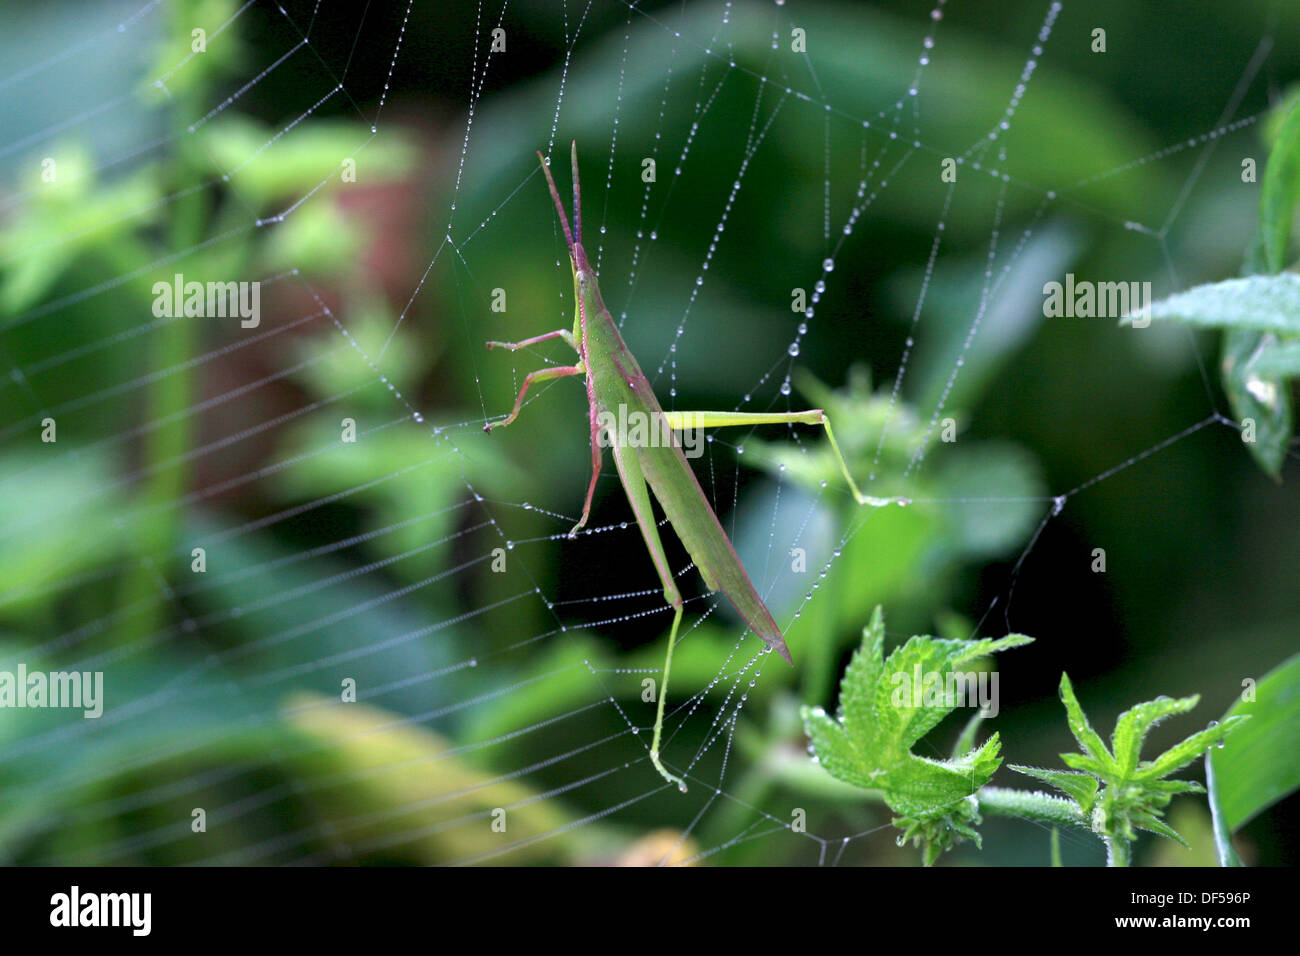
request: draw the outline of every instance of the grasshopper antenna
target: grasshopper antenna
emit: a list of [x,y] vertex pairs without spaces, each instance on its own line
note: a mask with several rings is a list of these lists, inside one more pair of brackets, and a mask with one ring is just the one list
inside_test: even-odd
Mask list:
[[[558,211],[566,243],[572,256],[575,247],[575,243],[565,211],[547,162],[542,153],[538,151],[538,156],[554,203]],[[576,142],[575,144],[575,164],[576,162]]]
[[573,225],[576,243],[581,244],[582,240],[580,186],[576,140],[571,143],[571,158],[574,208]]

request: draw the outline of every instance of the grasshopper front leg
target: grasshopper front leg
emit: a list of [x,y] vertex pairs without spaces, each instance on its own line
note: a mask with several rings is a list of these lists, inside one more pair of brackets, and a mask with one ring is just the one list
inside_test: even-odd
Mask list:
[[517,342],[487,341],[486,345],[489,350],[499,347],[514,351],[556,338],[562,338],[571,347],[578,350],[571,330],[562,328]]
[[[580,359],[577,364],[570,366],[561,366],[535,371],[527,375],[519,392],[512,410],[508,416],[501,421],[485,424],[484,431],[489,432],[496,428],[506,426],[514,422],[518,415],[525,396],[529,388],[533,383],[570,376],[585,374],[586,370],[583,363]],[[519,346],[524,343],[514,343]]]
[[593,383],[588,379],[590,440],[592,459],[592,472],[581,515],[579,520],[568,533],[569,538],[573,539],[588,521],[596,486],[602,467],[602,447],[600,441],[601,426],[599,422],[599,407],[595,400]]

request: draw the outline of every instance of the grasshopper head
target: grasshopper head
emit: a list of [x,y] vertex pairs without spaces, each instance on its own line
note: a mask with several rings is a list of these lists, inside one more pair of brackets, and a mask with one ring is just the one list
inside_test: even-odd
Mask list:
[[558,211],[566,243],[576,272],[591,271],[582,247],[580,186],[578,172],[576,145],[574,140],[571,153],[573,180],[574,210],[573,226],[572,230],[546,159],[539,150],[538,155],[554,203]]

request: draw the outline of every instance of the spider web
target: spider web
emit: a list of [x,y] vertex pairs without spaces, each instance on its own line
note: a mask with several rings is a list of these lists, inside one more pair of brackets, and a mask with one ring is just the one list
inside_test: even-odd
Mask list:
[[[838,322],[881,326],[870,351],[891,356],[873,391],[874,446],[862,451],[864,491],[909,496],[912,509],[1003,521],[1007,576],[965,611],[974,636],[1015,630],[1018,582],[1044,532],[1074,498],[1209,429],[1236,428],[1211,383],[1212,359],[1189,333],[1162,339],[1199,366],[1205,415],[1055,491],[1018,472],[978,490],[933,479],[946,420],[968,410],[967,367],[992,368],[1030,334],[1021,316],[1074,254],[1066,221],[1126,234],[1159,257],[1161,290],[1184,286],[1176,231],[1218,146],[1251,136],[1272,39],[1265,34],[1217,116],[1197,117],[1187,139],[1093,162],[1084,174],[1048,184],[1018,171],[1060,146],[1016,136],[1061,39],[1084,44],[1092,25],[1068,4],[1044,3],[1036,25],[1008,24],[1005,42],[1024,55],[974,140],[944,141],[953,76],[974,54],[950,21],[962,3],[910,8],[891,19],[907,67],[853,90],[821,55],[828,18],[789,3],[564,3],[552,24],[564,51],[557,68],[502,88],[503,58],[529,45],[518,5],[485,3],[435,41],[411,31],[413,3],[390,21],[349,4],[255,2],[204,9],[157,0],[79,11],[79,33],[6,51],[0,95],[14,101],[48,88],[48,110],[1,145],[4,225],[50,214],[39,172],[47,155],[88,185],[64,202],[95,214],[48,219],[0,257],[11,297],[0,331],[8,421],[0,422],[6,548],[25,557],[4,593],[3,668],[103,672],[106,710],[96,721],[52,710],[17,714],[1,736],[9,859],[45,863],[571,862],[623,858],[647,831],[647,862],[725,862],[752,846],[766,859],[837,865],[890,830],[887,812],[831,813],[797,826],[791,812],[812,798],[754,784],[757,764],[807,765],[769,656],[672,542],[669,550],[688,605],[665,729],[664,759],[692,785],[678,796],[647,760],[654,705],[644,698],[670,617],[607,458],[591,528],[567,540],[588,459],[579,394],[563,381],[530,392],[518,425],[484,439],[531,369],[570,362],[561,345],[485,354],[484,340],[522,338],[572,324],[572,285],[532,147],[565,169],[569,139],[579,140],[588,245],[610,307],[666,408],[687,408],[711,370],[734,412],[807,408],[796,370]],[[838,567],[897,510],[864,508],[838,524],[847,489],[745,468],[748,434],[714,431],[695,470],[782,627],[816,615]],[[394,222],[391,196],[354,190],[335,154],[314,173],[295,172],[326,121],[365,181],[389,161],[431,176],[412,148],[423,117],[389,93],[404,71],[433,56],[468,80],[462,114],[441,126],[437,192],[422,191],[420,261],[386,272],[384,293],[365,300],[340,291],[312,243],[343,229],[374,237]],[[261,324],[155,315],[140,290],[174,274],[261,282]],[[928,240],[899,285],[896,316],[854,306],[866,226],[874,216],[903,217]],[[1163,222],[1146,224],[1095,201],[1091,188],[1157,165],[1181,181]],[[115,230],[138,236],[94,268],[48,277]],[[758,218],[781,213],[787,249],[747,248]],[[813,457],[821,436],[797,426],[764,430],[797,456]],[[800,170],[785,211],[750,183],[772,183],[776,170]],[[771,300],[768,268],[805,292],[802,310]],[[206,28],[205,52],[166,42],[190,18]],[[433,365],[472,396],[472,410],[423,373]],[[541,458],[511,458],[532,428],[544,429]],[[759,313],[758,355],[732,315]],[[785,719],[784,742],[755,745],[759,727]],[[82,59],[114,67],[72,88]],[[924,191],[924,221],[895,197]],[[792,549],[808,551],[808,573],[792,570]],[[808,23],[806,52],[792,50],[793,31]],[[509,293],[506,312],[489,307],[498,286]],[[949,264],[973,280],[956,288]],[[22,302],[21,281],[43,290]]]

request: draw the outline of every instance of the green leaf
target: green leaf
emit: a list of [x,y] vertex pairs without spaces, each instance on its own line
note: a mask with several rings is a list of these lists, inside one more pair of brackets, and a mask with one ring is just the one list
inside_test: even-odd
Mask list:
[[1216,852],[1221,866],[1228,867],[1239,867],[1244,865],[1231,841],[1231,833],[1218,799],[1219,788],[1214,770],[1214,760],[1212,755],[1206,760],[1205,771],[1212,821],[1212,828]]
[[883,654],[884,628],[882,607],[877,606],[868,625],[863,630],[861,646],[854,654],[846,670],[841,684],[839,705],[845,729],[857,739],[864,742],[875,740],[878,727],[874,706],[874,691],[884,665]]
[[995,731],[982,746],[959,758],[949,761],[948,765],[967,775],[969,779],[978,781],[977,786],[983,786],[992,776],[1001,762],[1000,757],[1001,746],[999,736]]
[[1051,783],[1075,799],[1093,831],[1106,842],[1109,865],[1126,866],[1132,855],[1131,845],[1136,836],[1135,829],[1146,829],[1188,846],[1185,840],[1160,818],[1175,794],[1202,791],[1200,785],[1192,781],[1167,781],[1159,779],[1184,767],[1239,728],[1245,717],[1235,715],[1194,734],[1151,761],[1138,763],[1142,742],[1149,730],[1163,718],[1191,710],[1200,699],[1195,696],[1178,699],[1164,697],[1138,704],[1121,714],[1112,735],[1113,756],[1087,721],[1066,674],[1062,674],[1061,693],[1071,731],[1087,754],[1061,754],[1064,764],[1096,778],[1090,783],[1084,783],[1085,774],[1065,774],[1055,771],[1018,767],[1012,768]]
[[[959,838],[978,840],[979,807],[970,798],[991,779],[1001,762],[999,736],[993,733],[981,746],[945,762],[912,754],[909,749],[957,705],[956,687],[949,697],[947,678],[958,665],[1032,641],[1019,633],[994,640],[942,640],[927,636],[914,636],[884,659],[884,614],[877,606],[841,682],[839,717],[834,720],[819,708],[803,708],[802,716],[815,758],[834,778],[863,788],[879,790],[888,806],[901,816],[893,822],[904,831],[903,839],[923,844],[927,866]],[[973,742],[975,720],[961,739]]]
[[1290,237],[1293,213],[1300,198],[1300,103],[1293,103],[1292,107],[1278,125],[1261,186],[1261,197],[1259,230],[1262,240],[1265,270],[1271,273],[1279,272],[1285,264]]
[[890,769],[884,784],[884,795],[889,806],[897,812],[910,815],[931,813],[945,808],[975,793],[989,781],[1000,763],[1000,740],[995,733],[977,750],[960,759],[952,761],[938,761],[910,754]]
[[1187,738],[1167,751],[1155,760],[1138,766],[1134,779],[1141,780],[1154,780],[1182,769],[1204,753],[1210,747],[1222,740],[1248,718],[1244,716],[1232,716],[1217,724]]
[[1168,716],[1193,709],[1199,701],[1199,695],[1183,699],[1159,698],[1153,701],[1141,703],[1126,711],[1118,718],[1112,738],[1112,749],[1120,774],[1130,775],[1138,765],[1141,745],[1148,731],[1158,722]]
[[1157,780],[1155,781],[1145,781],[1143,785],[1148,789],[1172,794],[1187,793],[1205,793],[1205,787],[1195,781],[1172,780],[1174,781]]
[[1272,149],[1262,183],[1258,231],[1247,253],[1244,269],[1247,277],[1193,288],[1153,304],[1150,317],[1225,329],[1221,362],[1223,383],[1235,417],[1242,423],[1248,449],[1265,472],[1278,479],[1295,423],[1288,379],[1300,373],[1300,345],[1277,338],[1300,334],[1300,277],[1281,271],[1286,262],[1295,207],[1300,199],[1300,100],[1292,100],[1282,119],[1275,123]]
[[1055,787],[1077,802],[1085,815],[1090,813],[1100,785],[1096,777],[1087,773],[1079,773],[1016,765],[1009,765],[1011,770],[1037,778]]
[[1032,639],[1022,635],[1010,635],[999,640],[987,639],[975,641],[943,640],[915,635],[888,657],[875,689],[875,714],[880,729],[875,733],[883,745],[905,750],[914,744],[954,709],[955,704],[943,694],[948,684],[948,678],[960,664],[1004,650],[1029,643]]
[[1293,412],[1290,392],[1284,380],[1261,372],[1253,364],[1275,348],[1276,336],[1245,330],[1232,330],[1225,334],[1221,362],[1223,383],[1235,417],[1243,426],[1249,419],[1254,425],[1253,441],[1246,441],[1247,448],[1263,470],[1275,479],[1279,478],[1293,430]]
[[1037,790],[1032,791],[989,786],[982,789],[978,795],[979,805],[982,813],[1025,820],[1031,820],[1051,826],[1067,826],[1092,830],[1090,819],[1073,800],[1047,794]]
[[1103,777],[1110,773],[1112,768],[1110,764],[1083,754],[1067,753],[1061,755],[1062,760],[1067,766]]
[[[1222,378],[1234,415],[1243,423],[1250,418],[1255,424],[1255,440],[1247,444],[1252,455],[1264,471],[1278,480],[1292,432],[1294,419],[1291,395],[1284,381],[1285,375],[1259,364],[1275,347],[1276,340],[1270,336],[1234,328],[1224,338],[1222,358]],[[1261,186],[1259,229],[1246,257],[1245,272],[1279,274],[1285,265],[1294,209],[1300,197],[1300,100],[1292,99],[1280,119],[1270,118],[1271,151]]]
[[1131,818],[1133,825],[1141,829],[1160,834],[1176,841],[1186,848],[1190,849],[1190,844],[1175,830],[1150,812],[1139,811],[1132,814]]
[[973,794],[989,780],[986,776],[982,782],[971,776],[937,761],[908,754],[903,762],[894,768],[882,793],[890,808],[904,815],[928,814],[943,810]]
[[[1197,286],[1151,304],[1150,317],[1154,320],[1176,321],[1204,328],[1239,329],[1288,335],[1300,334],[1300,276],[1285,272],[1274,275],[1256,275]],[[1131,316],[1123,322],[1133,322]]]
[[804,708],[801,712],[816,760],[831,776],[856,786],[870,789],[876,786],[875,776],[865,768],[863,755],[856,750],[842,726],[819,708]]
[[[1069,728],[1081,747],[1102,767],[1109,767],[1114,763],[1103,741],[1089,723],[1075,695],[1067,674],[1063,672],[1059,687],[1060,697],[1066,708]],[[1091,769],[1078,766],[1067,761],[1070,766],[1076,766],[1076,769]]]
[[1251,718],[1219,747],[1210,750],[1207,771],[1211,807],[1217,823],[1221,820],[1226,831],[1235,832],[1265,809],[1300,788],[1300,747],[1296,746],[1295,728],[1300,726],[1300,657],[1299,653],[1273,669],[1258,682],[1253,701],[1240,701],[1227,712],[1225,720],[1244,717]]

